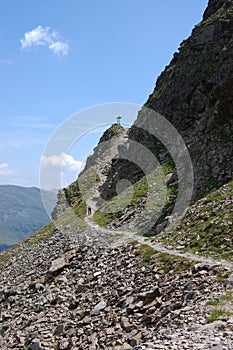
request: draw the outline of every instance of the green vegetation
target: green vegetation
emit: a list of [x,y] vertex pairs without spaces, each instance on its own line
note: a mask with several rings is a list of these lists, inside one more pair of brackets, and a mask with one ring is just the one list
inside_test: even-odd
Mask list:
[[[138,249],[136,250],[135,255],[142,255],[143,257],[143,261],[145,262],[149,262],[151,257],[158,252],[151,247],[145,244],[140,244]],[[132,244],[135,245],[134,241],[133,240]]]
[[231,8],[226,10],[224,7],[222,7],[217,11],[213,14],[213,15],[209,17],[204,21],[199,24],[203,24],[205,26],[211,25],[213,23],[218,20],[221,20],[222,22],[226,21],[226,22],[233,17],[233,9]]
[[159,253],[156,255],[156,259],[162,263],[161,270],[165,273],[163,274],[168,274],[170,270],[181,271],[189,269],[193,266],[195,262],[193,262],[187,259],[180,257],[175,256],[170,254],[164,253]]
[[[206,302],[206,306],[209,306],[211,311],[209,316],[207,320],[207,323],[211,323],[217,320],[221,317],[227,317],[232,315],[233,297],[233,292],[232,290],[224,294],[219,297],[219,300],[210,300]],[[216,307],[214,308],[211,307]]]
[[227,293],[223,295],[222,295],[220,299],[223,301],[228,301],[233,302],[233,291],[231,291]]
[[37,244],[50,237],[51,237],[54,232],[55,228],[55,226],[53,222],[51,220],[51,222],[44,226],[39,230],[37,231],[26,239],[25,238],[24,242],[30,244],[28,245],[33,245]]
[[229,277],[231,273],[229,272],[224,272],[226,273],[219,272],[217,275],[217,280],[215,281],[222,283],[224,283],[228,277]]
[[[74,212],[75,214],[79,219],[84,220],[86,213],[87,210],[86,203],[83,198],[78,182],[79,181],[75,181],[65,189],[64,188],[65,195],[67,202]],[[66,214],[68,213],[67,211]],[[64,214],[63,217],[64,219]]]
[[163,233],[155,238],[157,240],[165,244],[174,245],[172,246],[182,245],[184,250],[192,252],[231,260],[233,257],[233,236],[232,232],[233,216],[233,181],[210,193],[204,198],[198,201],[188,209],[186,214],[179,225],[172,230]]
[[113,135],[111,136],[114,136],[118,134],[123,128],[122,126],[115,123],[115,124],[112,125],[107,131]]
[[173,172],[175,168],[175,164],[172,158],[169,158],[168,160],[161,164],[162,169],[165,175],[170,174],[168,173],[173,173]]
[[211,312],[211,313],[207,320],[207,323],[212,323],[216,321],[220,318],[226,316],[231,316],[231,313],[223,310],[215,309]]
[[[94,214],[93,217],[94,221],[99,225],[105,227],[107,227],[110,222],[114,221],[118,218],[117,213],[105,213],[97,210]],[[119,213],[118,214],[119,216]]]
[[101,210],[95,212],[93,218],[96,223],[101,226],[108,226],[110,223],[120,221],[124,215],[137,209],[138,209],[140,213],[143,209],[143,213],[147,212],[150,214],[159,212],[161,208],[166,200],[166,196],[169,196],[173,189],[167,189],[164,183],[164,174],[161,168],[157,168],[155,171],[140,179],[140,180],[129,187],[117,196],[114,197],[106,203]]
[[139,255],[142,256],[144,262],[147,263],[152,259],[160,263],[160,268],[159,268],[164,274],[168,274],[170,270],[175,271],[185,271],[191,268],[196,263],[187,259],[180,257],[175,256],[170,254],[164,253],[159,252],[150,246],[146,244],[141,244],[137,241],[136,240],[131,242],[131,243],[135,248],[135,255]]
[[206,306],[217,306],[222,304],[218,301],[216,300],[215,300],[210,300],[206,302]]

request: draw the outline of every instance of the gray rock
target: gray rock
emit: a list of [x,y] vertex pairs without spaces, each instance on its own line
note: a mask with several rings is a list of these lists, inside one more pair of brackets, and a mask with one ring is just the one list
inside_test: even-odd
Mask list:
[[106,302],[102,300],[103,301],[101,301],[96,305],[95,306],[92,311],[92,314],[97,314],[107,306],[107,303]]

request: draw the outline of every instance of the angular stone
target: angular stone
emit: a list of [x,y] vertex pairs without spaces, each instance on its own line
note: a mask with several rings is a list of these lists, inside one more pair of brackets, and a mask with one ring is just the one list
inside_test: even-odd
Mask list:
[[59,271],[65,267],[66,263],[64,257],[60,257],[62,258],[58,258],[54,260],[53,260],[50,268],[49,271],[53,273]]
[[132,327],[132,326],[129,321],[128,318],[123,316],[122,318],[121,316],[121,325],[124,330],[129,331]]
[[30,346],[30,350],[41,350],[42,349],[40,341],[38,339],[34,339],[31,344]]
[[140,298],[141,296],[144,300],[145,305],[146,304],[152,302],[153,300],[161,295],[160,291],[158,287],[155,287],[155,288],[151,290],[144,293],[140,294]]
[[107,303],[106,302],[102,300],[103,301],[101,301],[96,305],[95,306],[92,311],[92,314],[97,314],[107,306]]
[[55,278],[55,282],[62,284],[63,283],[67,283],[67,281],[68,281],[66,276],[62,275],[64,276],[58,276]]
[[55,336],[59,336],[63,334],[64,332],[64,325],[62,324],[58,326],[55,330],[54,334]]

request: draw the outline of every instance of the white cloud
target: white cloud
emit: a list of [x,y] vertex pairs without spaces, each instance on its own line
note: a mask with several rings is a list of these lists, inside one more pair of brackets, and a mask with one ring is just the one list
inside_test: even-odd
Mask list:
[[48,46],[49,49],[53,51],[56,55],[60,56],[64,56],[68,54],[69,46],[69,45],[65,39],[61,38],[57,32],[53,30],[49,27],[44,27],[40,25],[39,26],[32,30],[27,32],[24,34],[24,38],[20,40],[22,49],[29,49],[34,46]]
[[64,56],[68,54],[69,46],[67,43],[63,42],[56,41],[58,42],[55,42],[49,45],[49,49],[53,51],[56,55],[60,55]]
[[10,168],[9,164],[7,163],[0,163],[0,175],[8,175],[13,173],[13,172]]
[[75,160],[72,156],[67,154],[64,152],[63,151],[60,155],[46,156],[42,156],[41,159],[41,165],[44,167],[67,167],[69,170],[79,172],[82,166],[82,162],[80,161]]

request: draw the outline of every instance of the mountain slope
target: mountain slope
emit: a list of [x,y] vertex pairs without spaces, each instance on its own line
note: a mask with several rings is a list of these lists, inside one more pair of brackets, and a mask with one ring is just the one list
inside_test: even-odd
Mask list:
[[[173,227],[175,216],[169,216],[177,194],[179,180],[170,154],[164,145],[143,130],[144,108],[129,133],[130,138],[142,143],[157,156],[162,165],[167,189],[167,196],[163,210],[152,233],[161,233],[155,237],[144,237],[129,231],[138,226],[137,217],[146,222],[151,206],[145,211],[145,200],[160,186],[152,182],[148,185],[141,169],[128,161],[120,159],[121,154],[128,146],[126,137],[116,151],[119,140],[111,129],[106,131],[101,141],[110,141],[107,148],[100,141],[80,178],[58,194],[58,203],[53,213],[54,221],[44,227],[10,250],[0,254],[0,348],[5,349],[43,350],[56,349],[110,350],[143,349],[179,350],[233,349],[233,286],[232,263],[233,259],[232,204],[232,149],[231,128],[232,118],[231,91],[225,87],[232,77],[231,66],[227,75],[225,71],[230,59],[226,58],[216,70],[211,68],[211,60],[224,41],[230,51],[233,1],[210,0],[202,22],[181,49],[186,59],[181,54],[175,63],[173,76],[169,77],[169,66],[163,73],[154,92],[148,101],[174,124],[187,142],[194,166],[195,178],[193,202],[179,222],[179,226]],[[125,204],[125,212],[101,212],[102,207],[114,200],[121,208],[126,196],[131,202]],[[210,91],[219,100],[216,112],[210,102]],[[207,90],[188,91],[193,81]],[[181,78],[182,66],[190,61],[190,67],[184,71],[183,84],[179,84]],[[96,212],[86,218],[88,202]],[[128,179],[133,186],[124,187],[119,180]],[[192,47],[198,51],[200,58],[192,55]],[[153,173],[153,167],[147,166],[148,177]],[[96,225],[93,220],[104,226],[110,226],[111,230]],[[134,191],[132,197],[128,196],[129,189]],[[185,100],[187,91],[191,93],[189,99]],[[164,242],[166,246],[154,242],[155,240]],[[198,112],[201,101],[205,106]],[[212,83],[208,90],[208,78]],[[189,81],[189,71],[192,77]]]
[[[40,190],[34,187],[30,188],[20,187],[22,186],[6,185],[0,185],[0,245],[11,245],[16,243],[23,239],[50,221],[50,220],[44,208],[41,197]],[[56,203],[56,193],[46,191],[45,195],[48,207],[52,210]]]

